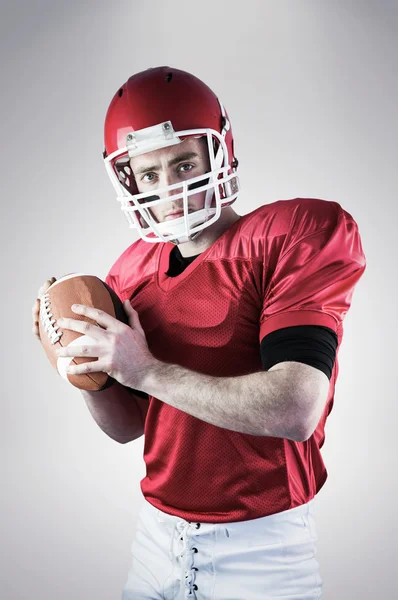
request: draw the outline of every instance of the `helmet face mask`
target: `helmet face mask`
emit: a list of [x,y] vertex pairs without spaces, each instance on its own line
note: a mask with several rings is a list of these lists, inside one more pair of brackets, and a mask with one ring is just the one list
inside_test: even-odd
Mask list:
[[[238,195],[239,185],[235,166],[231,166],[229,149],[233,151],[233,140],[229,122],[225,110],[213,93],[205,84],[191,75],[181,71],[173,70],[180,85],[191,93],[193,84],[197,85],[194,96],[203,95],[198,100],[202,109],[205,99],[211,104],[211,115],[202,110],[201,121],[213,125],[219,121],[221,131],[208,127],[194,127],[176,131],[172,119],[156,123],[151,122],[151,115],[146,115],[146,119],[135,119],[138,124],[150,124],[146,127],[139,128],[125,126],[127,121],[133,123],[135,115],[131,109],[135,90],[142,97],[142,90],[139,85],[140,77],[144,76],[148,93],[148,81],[161,78],[166,67],[149,70],[132,77],[125,85],[130,91],[127,108],[123,113],[120,100],[124,95],[117,94],[109,107],[105,124],[105,147],[104,158],[106,169],[117,194],[117,198],[130,226],[138,229],[142,239],[152,243],[169,241],[178,244],[195,239],[203,229],[212,225],[220,216],[222,207],[231,205]],[[150,170],[149,165],[158,164],[161,157],[165,166],[167,156],[174,156],[174,165],[186,149],[194,147],[203,149],[198,151],[189,172],[177,172],[172,167],[167,178],[159,177],[158,185],[136,177],[138,162],[141,172]],[[162,106],[168,102],[159,95],[159,99],[152,108],[165,115],[174,112],[177,121],[189,121],[191,116],[182,113],[182,106],[178,111]],[[184,213],[179,217],[166,217],[167,213],[181,209]],[[205,144],[191,143],[196,138],[200,138]],[[181,160],[181,165],[191,162],[187,153],[187,160]],[[113,148],[110,142],[117,140],[117,149]],[[186,176],[192,170],[192,176]],[[138,82],[131,81],[138,77]],[[166,181],[170,184],[161,186]],[[217,120],[216,106],[219,114]],[[147,168],[141,169],[143,163]]]

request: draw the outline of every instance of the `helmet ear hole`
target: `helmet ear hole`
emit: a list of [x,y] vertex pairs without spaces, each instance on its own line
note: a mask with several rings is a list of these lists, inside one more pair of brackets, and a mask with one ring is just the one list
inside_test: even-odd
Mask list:
[[138,191],[134,175],[130,166],[129,157],[122,157],[117,160],[113,163],[113,167],[116,174],[120,183],[129,193],[133,195],[138,193]]

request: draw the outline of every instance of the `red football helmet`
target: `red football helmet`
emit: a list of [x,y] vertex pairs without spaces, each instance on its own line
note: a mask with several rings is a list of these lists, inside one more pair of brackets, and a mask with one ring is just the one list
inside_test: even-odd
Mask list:
[[[132,76],[122,85],[113,98],[106,114],[104,130],[105,148],[103,155],[107,171],[116,190],[118,200],[130,226],[138,229],[143,240],[150,242],[170,241],[177,244],[193,239],[220,217],[222,207],[231,205],[236,199],[239,189],[239,182],[236,174],[238,162],[234,155],[234,141],[227,112],[213,91],[199,79],[184,71],[165,66],[145,70]],[[210,171],[206,173],[160,189],[151,192],[139,193],[130,164],[132,157],[180,143],[191,136],[198,137],[206,136],[209,154]],[[160,223],[155,220],[150,210],[150,206],[183,198],[184,213],[182,217]],[[206,192],[204,208],[188,214],[188,195]],[[165,196],[179,187],[179,193]]]

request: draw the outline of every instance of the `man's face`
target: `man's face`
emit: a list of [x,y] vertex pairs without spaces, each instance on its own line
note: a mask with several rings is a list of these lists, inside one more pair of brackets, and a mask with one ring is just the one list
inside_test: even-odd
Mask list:
[[[156,190],[203,174],[210,171],[210,164],[206,138],[189,138],[178,144],[143,154],[130,159],[130,165],[136,181],[139,193],[150,192],[161,198],[174,195],[182,192],[183,187],[178,187],[166,193],[157,194]],[[149,209],[158,223],[183,216],[183,197],[154,206]],[[206,192],[202,192],[188,196],[188,213],[194,212],[204,207]],[[167,214],[181,210],[181,214],[169,215]],[[204,180],[198,184],[205,185]],[[148,197],[142,201],[148,201]]]

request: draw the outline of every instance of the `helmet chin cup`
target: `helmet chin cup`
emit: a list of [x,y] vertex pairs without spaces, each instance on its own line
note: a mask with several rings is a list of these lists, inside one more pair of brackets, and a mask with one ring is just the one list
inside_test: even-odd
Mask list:
[[[184,216],[165,222],[159,224],[161,233],[171,236],[175,236],[174,239],[169,239],[172,243],[179,244],[185,243],[189,241],[194,241],[203,232],[204,228],[188,235],[186,233]],[[211,208],[209,209],[202,209],[188,215],[188,221],[192,228],[198,225],[208,222],[217,212],[215,208]]]
[[[181,244],[195,239],[203,231],[206,223],[211,224],[218,220],[221,210],[221,206],[219,209],[215,208],[200,209],[196,211],[177,218],[159,223],[153,221],[145,227],[141,227],[141,237],[146,241],[154,242],[159,241],[171,242],[175,244]],[[149,237],[154,234],[158,238]]]

